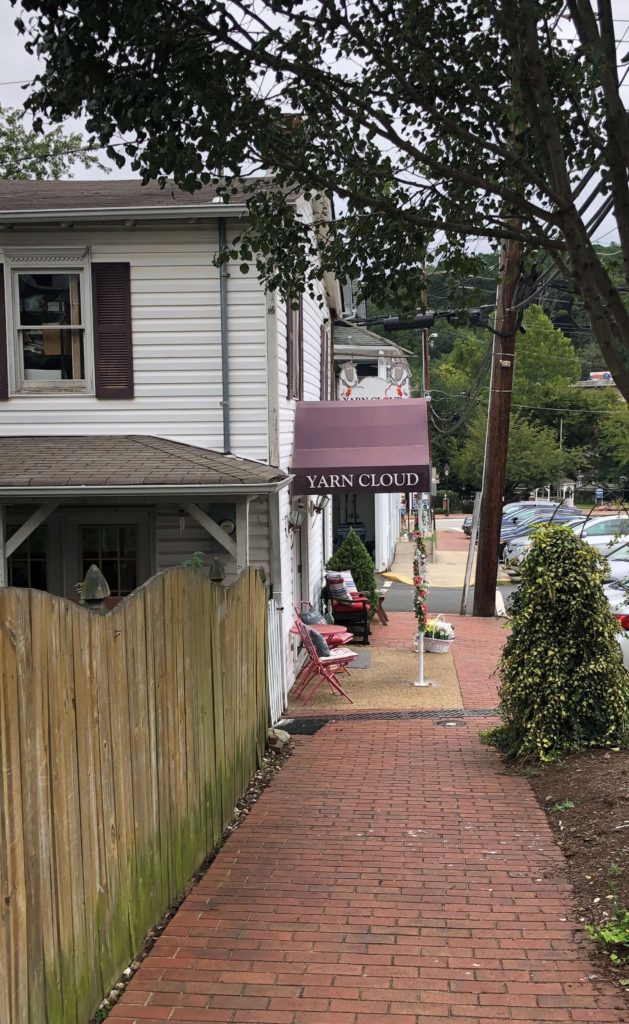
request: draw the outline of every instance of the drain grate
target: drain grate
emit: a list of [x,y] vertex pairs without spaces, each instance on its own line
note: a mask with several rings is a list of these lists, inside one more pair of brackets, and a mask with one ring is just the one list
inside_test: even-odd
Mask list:
[[387,711],[344,713],[340,715],[332,713],[326,716],[300,716],[293,719],[278,721],[277,726],[292,735],[313,735],[332,722],[347,721],[353,722],[360,721],[435,720],[437,724],[446,726],[450,724],[463,725],[462,719],[494,717],[499,716],[499,709],[495,708],[487,709],[448,709],[408,711]]

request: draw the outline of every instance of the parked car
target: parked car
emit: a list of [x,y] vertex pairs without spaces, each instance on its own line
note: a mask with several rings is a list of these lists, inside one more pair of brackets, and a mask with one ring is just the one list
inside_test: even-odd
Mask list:
[[[515,533],[507,542],[504,547],[502,558],[505,567],[514,571],[518,569],[530,549],[532,542],[532,527],[528,528],[523,528],[519,533]],[[580,517],[564,519],[559,520],[562,526],[577,526],[580,522]],[[556,518],[553,522],[557,522]]]
[[580,517],[575,517],[573,508],[566,506],[557,506],[550,509],[537,509],[522,513],[515,523],[503,523],[500,536],[499,551],[500,557],[503,558],[506,545],[515,538],[527,537],[535,526],[544,523],[562,524],[579,522]]
[[604,587],[604,592],[609,602],[611,610],[619,624],[619,630],[617,637],[623,656],[624,667],[629,671],[629,580],[622,582],[614,582]]
[[625,535],[629,535],[629,516],[625,514],[599,516],[590,519],[583,523],[578,523],[572,527],[579,537],[588,543],[594,546],[605,555],[614,548]]
[[[583,511],[575,507],[548,501],[524,501],[508,503],[503,508],[502,523],[503,527],[510,525],[514,526],[525,521],[525,517],[530,513],[541,512],[557,512],[556,517],[566,515],[574,517],[586,515]],[[463,531],[467,536],[471,535],[472,515],[467,515],[464,520],[462,527]]]
[[610,580],[613,582],[621,582],[629,579],[629,540],[625,540],[610,552],[605,554],[610,570]]

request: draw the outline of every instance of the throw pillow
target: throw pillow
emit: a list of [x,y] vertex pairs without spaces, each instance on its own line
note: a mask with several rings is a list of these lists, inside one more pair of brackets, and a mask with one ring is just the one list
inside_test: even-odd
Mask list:
[[324,637],[315,630],[309,628],[308,631],[310,638],[319,657],[330,657],[330,649]]
[[329,592],[330,598],[334,601],[349,603],[353,600],[344,580],[342,573],[328,573],[326,576],[327,587]]
[[347,570],[345,571],[341,571],[341,574],[345,583],[347,590],[353,595],[358,593],[358,589],[352,575],[351,571]]
[[308,625],[318,624],[322,624],[326,622],[324,616],[317,612],[312,610],[302,610],[299,616],[302,622]]

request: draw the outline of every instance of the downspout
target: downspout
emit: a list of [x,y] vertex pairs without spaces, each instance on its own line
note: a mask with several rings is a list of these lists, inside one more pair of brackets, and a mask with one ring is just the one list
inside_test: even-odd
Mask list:
[[[228,296],[227,292],[228,276],[227,263],[221,263],[219,269],[220,330],[221,343],[222,390],[223,434],[223,453],[230,453],[231,448],[230,425],[229,351],[228,316]],[[223,250],[227,243],[225,218],[218,218],[218,233],[219,251]]]

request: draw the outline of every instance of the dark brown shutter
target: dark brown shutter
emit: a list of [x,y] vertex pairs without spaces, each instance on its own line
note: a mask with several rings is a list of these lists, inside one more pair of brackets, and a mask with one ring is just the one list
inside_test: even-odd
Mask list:
[[304,399],[304,333],[303,310],[303,296],[301,293],[299,297],[298,322],[298,334],[297,343],[298,349],[297,354],[298,366],[297,397],[300,401]]
[[291,400],[294,396],[294,376],[293,323],[293,312],[290,298],[286,300],[286,338],[287,382],[287,398]]
[[92,265],[92,284],[96,397],[100,399],[130,399],[134,398],[130,284],[130,264],[122,263],[96,263]]
[[325,401],[328,399],[328,357],[327,334],[325,325],[321,323],[320,330],[320,400]]
[[0,400],[8,400],[9,396],[8,381],[7,323],[6,316],[4,282],[4,267],[0,264]]

